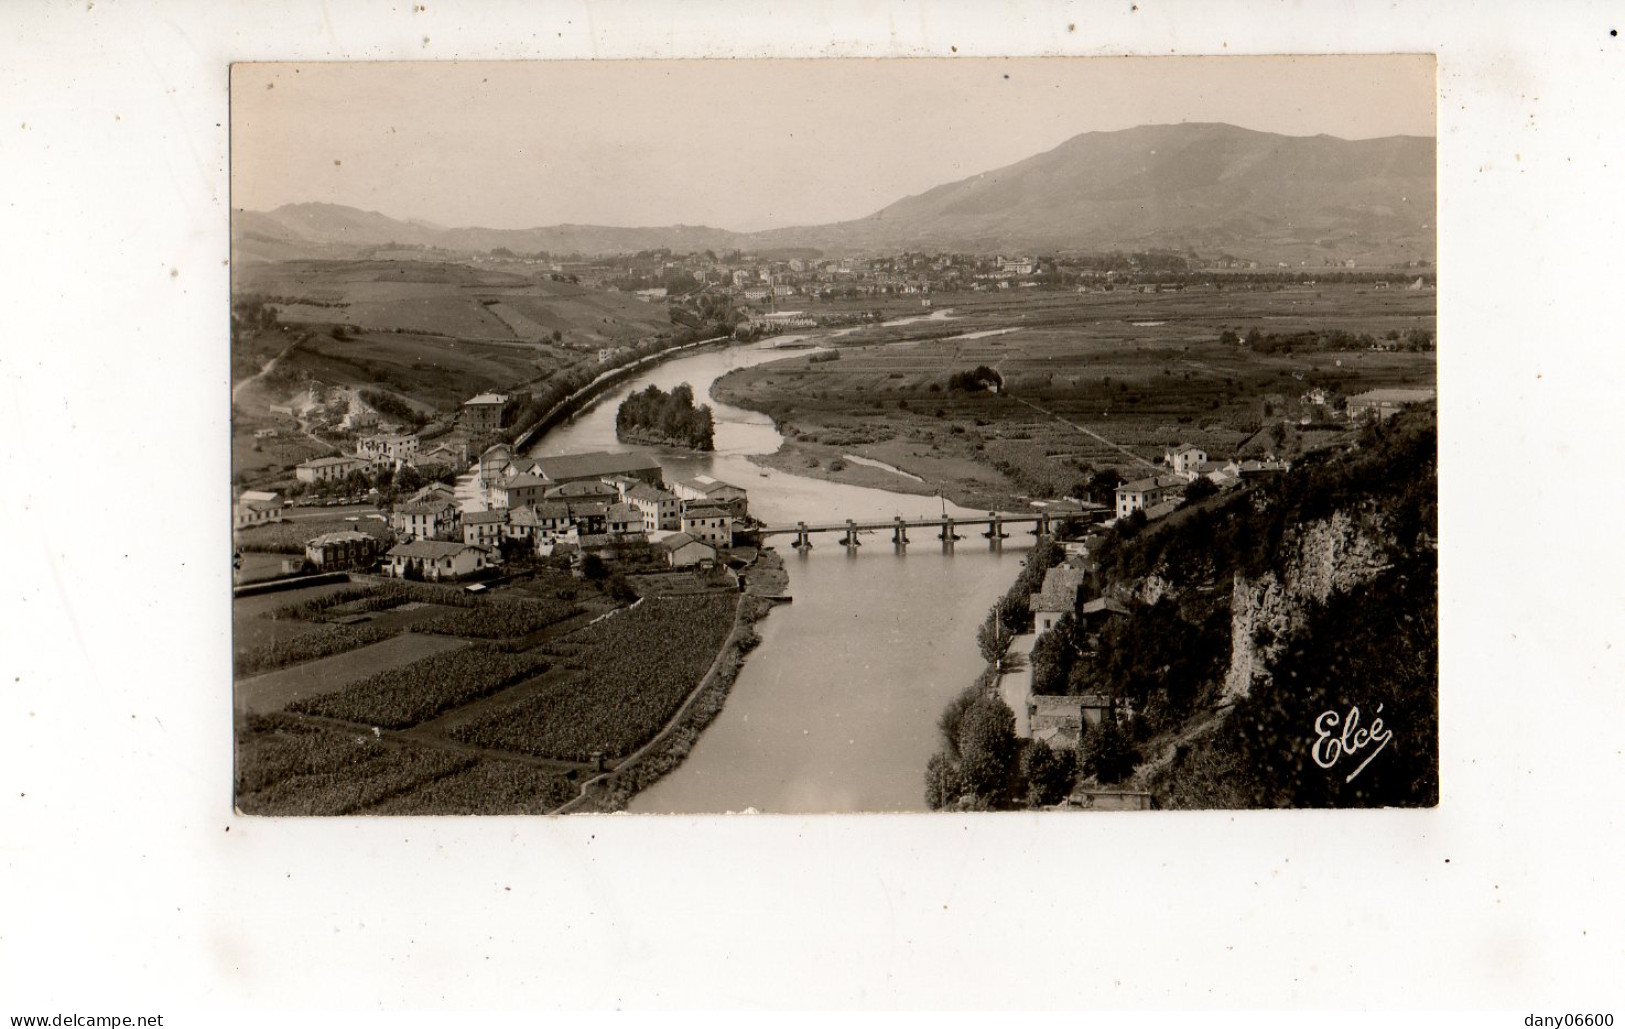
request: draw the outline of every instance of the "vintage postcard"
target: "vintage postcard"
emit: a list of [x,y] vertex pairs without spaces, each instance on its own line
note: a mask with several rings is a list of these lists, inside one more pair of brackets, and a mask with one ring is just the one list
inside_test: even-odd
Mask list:
[[231,405],[235,805],[245,814],[310,815],[968,811],[1382,807],[1438,804],[1435,69],[1432,55],[1225,58],[237,63],[231,71]]

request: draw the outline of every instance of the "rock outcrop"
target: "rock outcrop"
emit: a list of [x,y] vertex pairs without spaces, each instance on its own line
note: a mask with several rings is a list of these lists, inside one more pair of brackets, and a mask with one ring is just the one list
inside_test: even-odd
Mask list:
[[1329,517],[1299,526],[1285,543],[1284,576],[1272,572],[1250,579],[1238,573],[1233,580],[1232,605],[1231,659],[1222,694],[1227,701],[1247,695],[1256,684],[1268,680],[1269,667],[1299,623],[1307,606],[1326,601],[1333,593],[1345,591],[1370,580],[1389,566],[1379,517],[1372,515],[1358,517],[1340,510]]

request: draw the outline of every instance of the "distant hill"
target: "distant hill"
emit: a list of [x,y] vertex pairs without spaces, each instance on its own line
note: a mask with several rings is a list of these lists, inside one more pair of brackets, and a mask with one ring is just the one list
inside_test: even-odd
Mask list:
[[1425,136],[1349,141],[1328,136],[1294,137],[1253,131],[1222,124],[1178,124],[1082,134],[1043,154],[898,201],[864,219],[819,227],[777,230],[756,235],[756,245],[807,245],[831,249],[1076,250],[1169,248],[1274,259],[1385,254],[1433,259],[1435,248],[1435,144]]
[[455,252],[485,252],[503,247],[516,253],[546,252],[556,255],[576,254],[589,255],[627,253],[666,247],[678,252],[728,249],[750,245],[748,236],[703,226],[636,228],[578,225],[559,225],[529,229],[443,228],[418,220],[398,220],[379,213],[326,203],[287,204],[268,212],[234,210],[233,237],[241,259],[285,260],[306,257],[353,257],[366,250],[389,246],[426,247]]
[[739,248],[758,252],[793,248],[842,253],[885,252],[914,249],[990,252],[1172,248],[1270,261],[1354,258],[1365,264],[1435,257],[1435,140],[1403,136],[1351,141],[1328,136],[1294,137],[1206,123],[1150,126],[1080,135],[1043,154],[897,201],[862,220],[744,234],[706,227],[624,228],[570,225],[520,230],[437,227],[329,204],[292,204],[267,212],[237,211],[233,230],[241,258],[330,255],[393,243],[453,250],[609,254],[665,247],[678,251]]

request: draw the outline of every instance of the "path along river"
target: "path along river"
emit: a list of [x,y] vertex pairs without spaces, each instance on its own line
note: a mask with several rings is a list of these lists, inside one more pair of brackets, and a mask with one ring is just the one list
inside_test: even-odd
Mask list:
[[[817,536],[812,552],[799,555],[786,536],[773,538],[789,572],[794,603],[778,607],[756,626],[763,642],[750,654],[722,710],[679,768],[632,800],[633,812],[835,812],[924,810],[923,770],[936,745],[936,720],[945,703],[973,680],[980,667],[973,634],[990,605],[1010,584],[1034,540],[1021,526],[997,549],[968,526],[957,546],[947,551],[930,530],[916,530],[906,552],[894,548],[887,533],[870,534],[850,553],[833,533]],[[776,451],[782,439],[767,416],[712,401],[716,425],[714,454],[656,450],[669,479],[708,474],[748,489],[751,513],[770,524],[941,515],[942,501],[764,471],[746,457]],[[535,455],[631,449],[615,439],[614,412],[623,397],[652,383],[666,389],[686,381],[700,399],[708,397],[713,381],[731,370],[795,356],[770,349],[783,339],[747,347],[710,350],[656,367],[607,392],[594,406],[547,433],[530,451]],[[949,504],[949,513],[982,515]]]

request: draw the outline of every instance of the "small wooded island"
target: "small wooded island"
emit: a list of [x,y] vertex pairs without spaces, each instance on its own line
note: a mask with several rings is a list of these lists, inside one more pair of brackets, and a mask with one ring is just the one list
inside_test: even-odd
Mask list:
[[677,446],[710,452],[714,445],[714,421],[709,405],[695,405],[692,387],[683,382],[667,393],[652,385],[627,397],[618,408],[616,419],[617,438],[623,442],[662,446]]

